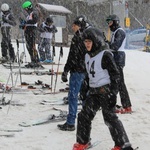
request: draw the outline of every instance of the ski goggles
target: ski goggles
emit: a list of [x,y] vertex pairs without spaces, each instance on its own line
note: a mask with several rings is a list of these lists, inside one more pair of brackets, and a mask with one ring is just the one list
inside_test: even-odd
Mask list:
[[111,19],[107,19],[106,21],[108,25],[113,22]]

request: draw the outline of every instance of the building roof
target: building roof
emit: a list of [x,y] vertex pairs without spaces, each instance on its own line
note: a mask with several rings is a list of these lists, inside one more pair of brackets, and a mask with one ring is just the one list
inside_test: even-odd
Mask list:
[[38,3],[39,5],[45,9],[50,12],[62,13],[67,14],[71,14],[72,12],[66,8],[62,6],[57,5],[53,5],[41,3]]

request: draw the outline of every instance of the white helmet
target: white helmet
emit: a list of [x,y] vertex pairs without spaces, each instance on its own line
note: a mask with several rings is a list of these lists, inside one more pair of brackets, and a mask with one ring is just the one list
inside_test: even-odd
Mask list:
[[4,2],[1,6],[1,11],[8,11],[9,9],[9,5],[5,3]]

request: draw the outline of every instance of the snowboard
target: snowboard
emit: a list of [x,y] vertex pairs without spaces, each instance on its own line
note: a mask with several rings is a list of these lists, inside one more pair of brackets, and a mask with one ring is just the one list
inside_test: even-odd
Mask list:
[[53,114],[52,114],[45,118],[43,118],[32,120],[26,121],[19,123],[19,126],[25,127],[29,127],[39,125],[45,124],[53,122],[57,122],[66,120],[66,118],[67,116],[63,114],[59,113],[61,114],[57,116]]

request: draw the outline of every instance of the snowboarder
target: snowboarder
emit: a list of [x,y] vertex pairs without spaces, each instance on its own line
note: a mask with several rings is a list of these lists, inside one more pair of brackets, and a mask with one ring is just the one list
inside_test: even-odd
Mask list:
[[86,51],[85,46],[81,37],[82,31],[81,33],[81,29],[86,23],[85,16],[81,15],[82,16],[78,16],[74,21],[72,25],[72,28],[75,33],[73,38],[72,39],[70,50],[67,61],[64,67],[64,71],[62,74],[62,80],[63,82],[67,82],[68,81],[67,76],[69,71],[70,71],[69,88],[68,98],[69,106],[68,111],[69,109],[69,111],[66,122],[63,124],[59,124],[58,127],[60,130],[69,131],[74,131],[75,129],[75,122],[77,110],[78,96],[79,90],[80,92],[81,85],[85,77],[85,67],[84,58]]
[[85,55],[85,59],[86,69],[88,73],[89,81],[89,93],[82,109],[78,114],[76,139],[77,143],[74,144],[73,149],[74,150],[83,150],[87,149],[91,142],[90,134],[91,132],[92,121],[100,107],[102,108],[102,112],[105,124],[108,126],[109,130],[114,142],[114,148],[111,149],[114,150],[133,150],[123,126],[121,122],[118,118],[114,110],[116,102],[116,95],[118,92],[118,85],[120,78],[119,74],[119,70],[118,70],[112,54],[107,48],[108,47],[104,41],[103,35],[101,31],[96,28],[92,27],[87,29],[83,32],[83,37],[85,45],[87,50],[87,54]]
[[114,15],[109,15],[106,20],[107,23],[109,27],[112,32],[111,42],[106,41],[109,45],[109,46],[113,53],[115,61],[117,65],[118,69],[120,73],[120,78],[119,91],[122,107],[118,108],[116,106],[116,113],[123,113],[121,114],[127,113],[131,113],[132,111],[130,98],[125,84],[124,77],[123,69],[125,65],[125,52],[123,51],[125,44],[126,40],[126,36],[125,31],[121,28],[119,24],[120,22],[119,17],[117,15],[113,14]]
[[[53,34],[57,32],[57,28],[56,28],[54,24],[53,26],[53,21],[52,16],[51,18],[50,16],[46,18],[45,22],[44,22],[40,25],[39,30],[41,33],[40,38],[41,36],[40,43],[38,45],[38,49],[40,56],[40,61],[46,63],[52,63],[51,51],[50,48],[51,50],[51,44],[53,36]],[[44,50],[45,48],[45,52]]]
[[2,39],[1,44],[2,60],[1,58],[2,63],[7,62],[9,59],[9,61],[14,62],[15,56],[14,49],[11,42],[11,30],[12,26],[15,26],[16,24],[16,22],[14,18],[14,15],[11,13],[9,5],[7,3],[3,3],[1,6],[1,20],[0,24],[1,28]]
[[29,67],[29,68],[33,66],[38,67],[39,57],[38,58],[38,53],[36,49],[35,42],[36,44],[36,37],[37,25],[39,16],[37,15],[39,15],[38,11],[33,9],[33,6],[31,2],[30,1],[26,1],[22,4],[22,8],[28,13],[28,17],[27,15],[26,20],[21,19],[20,21],[21,25],[20,23],[20,29],[21,27],[24,31],[25,38],[26,42],[26,46],[29,53],[31,59],[31,63],[27,66],[25,67]]

